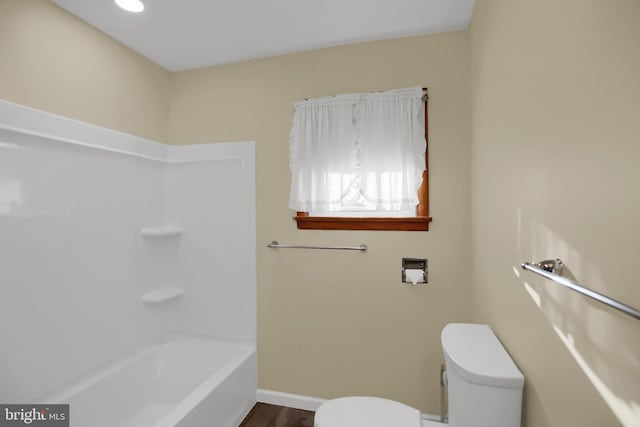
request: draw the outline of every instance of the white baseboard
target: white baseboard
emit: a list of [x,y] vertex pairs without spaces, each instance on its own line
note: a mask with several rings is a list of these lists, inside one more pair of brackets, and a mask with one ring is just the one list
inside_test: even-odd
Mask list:
[[[296,409],[300,409],[310,411],[316,411],[320,405],[327,400],[308,396],[287,393],[262,389],[257,389],[257,402],[259,402],[273,405],[284,406]],[[425,420],[440,422],[440,416],[426,413],[422,413],[421,418]]]
[[257,400],[258,402],[304,410],[311,411],[316,411],[320,405],[327,400],[301,395],[286,393],[271,390],[257,389]]
[[421,419],[424,420],[428,421],[433,422],[443,423],[443,425],[448,425],[441,421],[441,417],[439,415],[435,415],[424,413],[421,414]]

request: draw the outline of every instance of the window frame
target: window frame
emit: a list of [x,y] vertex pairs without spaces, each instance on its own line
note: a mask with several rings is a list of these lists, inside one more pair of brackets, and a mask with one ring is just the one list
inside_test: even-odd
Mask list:
[[422,182],[418,190],[419,203],[416,207],[416,215],[411,217],[368,217],[312,216],[307,212],[298,211],[293,218],[296,222],[298,229],[311,230],[368,230],[391,231],[428,231],[432,219],[429,215],[429,162],[428,149],[429,145],[428,128],[428,99],[427,88],[423,88],[425,95],[423,96],[425,120],[425,168],[422,174]]

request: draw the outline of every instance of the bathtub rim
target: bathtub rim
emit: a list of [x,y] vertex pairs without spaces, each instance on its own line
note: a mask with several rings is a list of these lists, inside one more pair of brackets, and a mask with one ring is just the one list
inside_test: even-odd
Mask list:
[[[233,361],[238,361],[234,366],[239,366],[253,354],[257,352],[256,344],[250,340],[238,340],[201,335],[170,332],[155,338],[143,344],[122,351],[119,355],[87,372],[66,382],[58,387],[43,394],[33,401],[49,404],[65,404],[69,399],[142,358],[154,352],[164,345],[181,338],[203,340],[237,346],[244,350],[241,355],[236,356],[222,364],[221,369],[225,368]],[[203,380],[194,391],[209,382],[210,378],[218,373],[217,370]],[[177,403],[177,408],[193,391]],[[233,372],[232,368],[229,373]]]

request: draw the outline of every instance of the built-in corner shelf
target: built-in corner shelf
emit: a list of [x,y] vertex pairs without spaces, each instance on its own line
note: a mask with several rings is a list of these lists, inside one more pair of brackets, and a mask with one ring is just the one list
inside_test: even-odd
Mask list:
[[144,237],[158,238],[167,237],[177,237],[182,235],[183,229],[179,227],[171,226],[166,226],[162,227],[147,227],[140,230],[140,235]]
[[142,302],[147,305],[154,305],[159,304],[179,298],[184,294],[184,289],[176,287],[170,287],[156,290],[147,293],[142,296]]

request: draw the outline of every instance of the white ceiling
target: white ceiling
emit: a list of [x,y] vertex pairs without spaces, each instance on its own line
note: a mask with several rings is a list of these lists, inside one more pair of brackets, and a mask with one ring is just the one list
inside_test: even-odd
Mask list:
[[144,0],[145,11],[138,14],[128,13],[119,8],[113,0],[50,0],[101,30],[152,61],[171,71],[176,71],[358,42],[467,29],[475,0]]

